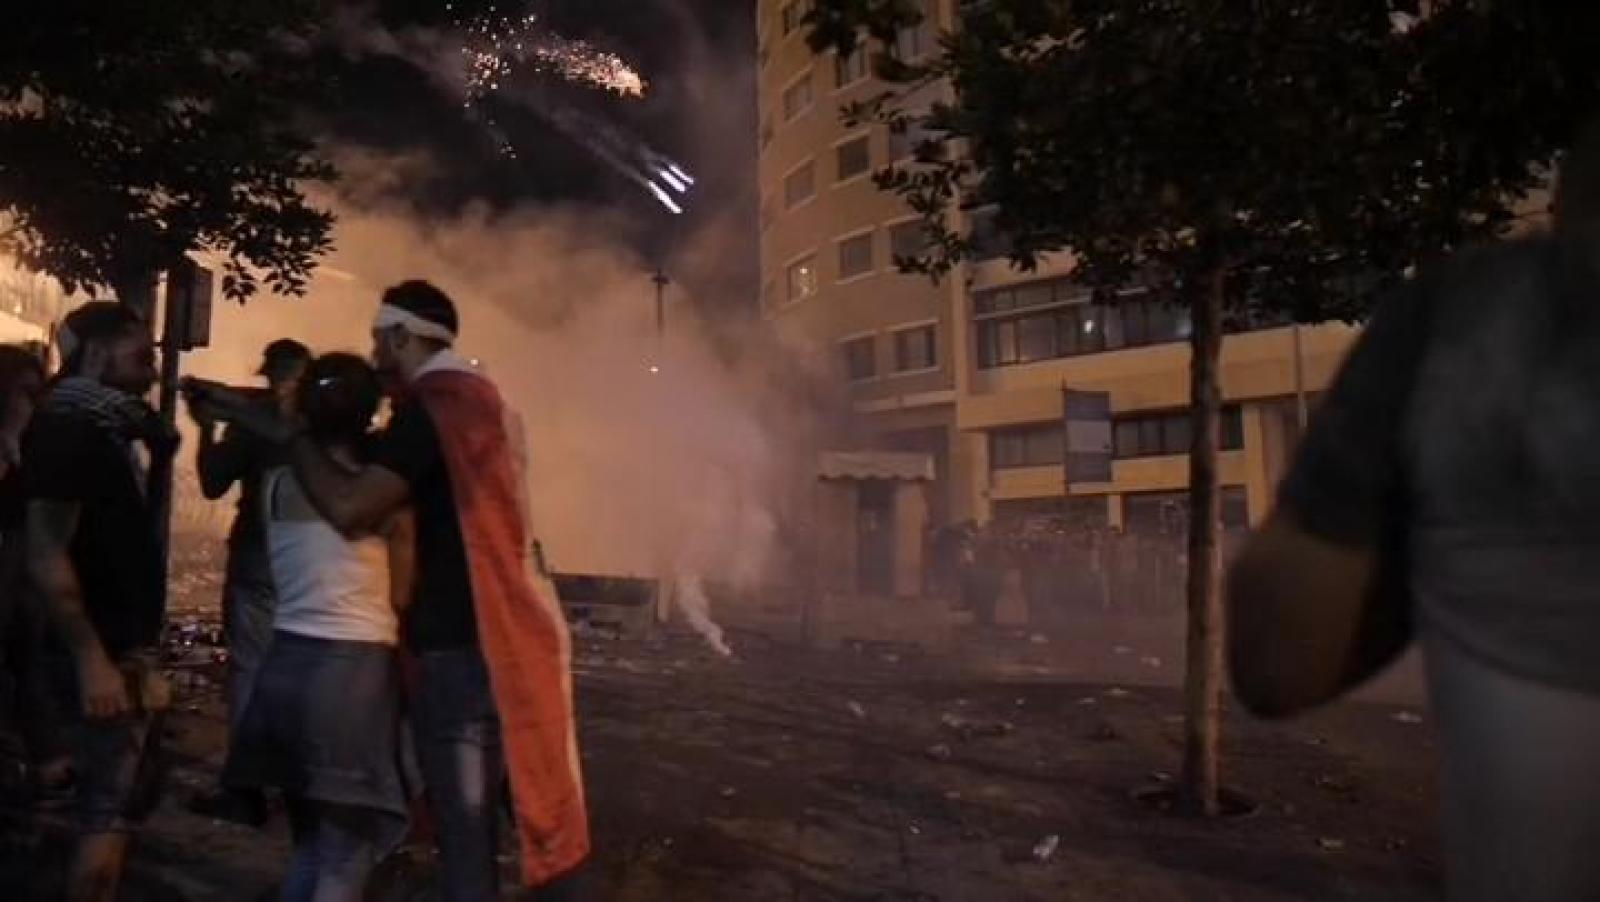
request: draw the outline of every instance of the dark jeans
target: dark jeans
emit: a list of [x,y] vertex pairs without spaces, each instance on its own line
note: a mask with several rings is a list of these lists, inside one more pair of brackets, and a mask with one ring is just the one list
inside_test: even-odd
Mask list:
[[230,735],[236,731],[249,701],[258,670],[272,641],[275,594],[268,562],[260,552],[241,549],[230,549],[223,595],[223,623],[228,654],[227,693],[226,697]]
[[443,897],[447,902],[481,902],[498,899],[498,820],[503,802],[505,772],[499,723],[491,690],[488,671],[479,648],[425,652],[418,656],[418,683],[413,723],[417,752],[434,816],[442,867]]

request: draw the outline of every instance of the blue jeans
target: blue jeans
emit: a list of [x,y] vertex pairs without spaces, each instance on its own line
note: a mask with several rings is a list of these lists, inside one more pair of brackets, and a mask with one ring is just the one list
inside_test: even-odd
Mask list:
[[413,724],[417,752],[435,820],[441,858],[443,899],[447,902],[487,902],[498,898],[498,821],[503,801],[505,774],[500,729],[487,669],[480,650],[475,647],[422,653],[419,657],[418,685]]
[[382,814],[363,808],[290,798],[289,809],[294,847],[288,875],[281,892],[282,902],[360,902],[364,898],[367,881],[378,860],[378,846],[369,838],[374,832],[370,822]]

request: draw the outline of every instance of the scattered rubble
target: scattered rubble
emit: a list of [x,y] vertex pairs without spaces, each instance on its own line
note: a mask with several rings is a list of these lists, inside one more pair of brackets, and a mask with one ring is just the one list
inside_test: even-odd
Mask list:
[[931,759],[937,761],[947,761],[951,759],[953,752],[949,746],[941,743],[933,745],[927,748],[925,754]]
[[1413,712],[1407,711],[1401,711],[1392,715],[1390,719],[1398,723],[1410,725],[1422,724],[1423,720],[1421,716]]
[[1053,858],[1057,851],[1061,841],[1058,835],[1052,834],[1044,837],[1033,847],[1032,855],[1035,860],[1042,863],[1047,862]]
[[850,713],[859,719],[865,719],[867,716],[867,711],[861,704],[853,700],[847,702],[846,706]]
[[1323,837],[1318,840],[1318,845],[1323,851],[1330,852],[1340,852],[1346,850],[1346,842],[1341,839],[1329,837]]

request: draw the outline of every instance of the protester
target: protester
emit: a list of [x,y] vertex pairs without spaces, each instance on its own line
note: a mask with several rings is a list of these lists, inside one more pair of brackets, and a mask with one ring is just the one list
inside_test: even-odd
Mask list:
[[310,500],[337,529],[350,536],[372,530],[408,502],[416,508],[418,585],[406,620],[405,641],[417,660],[417,687],[412,722],[441,850],[445,899],[455,902],[497,899],[497,821],[504,774],[508,774],[520,843],[522,880],[550,895],[571,890],[570,877],[588,855],[589,838],[572,711],[569,637],[553,588],[532,554],[535,542],[526,520],[523,444],[520,426],[491,381],[451,350],[459,329],[452,300],[429,283],[412,281],[387,290],[373,326],[375,361],[401,395],[373,463],[352,474],[306,437],[239,405],[230,414],[238,423],[289,445],[295,476]]
[[[308,501],[292,472],[282,465],[267,473],[261,497],[271,574],[278,591],[272,638],[226,765],[226,782],[241,787],[278,787],[286,794],[295,849],[282,899],[327,902],[360,901],[373,866],[398,843],[406,828],[408,799],[399,769],[400,681],[395,649],[399,638],[398,611],[409,601],[414,537],[409,509],[399,509],[374,530],[348,539],[328,524]],[[365,362],[351,355],[329,354],[311,363],[297,396],[307,441],[336,464],[354,473],[370,459],[370,426],[382,396],[376,375]],[[204,413],[205,403],[191,395],[191,404]]]
[[1421,276],[1377,310],[1324,401],[1283,487],[1277,511],[1239,556],[1230,578],[1231,663],[1238,697],[1258,714],[1286,716],[1339,696],[1386,664],[1416,635],[1424,652],[1442,749],[1442,819],[1448,896],[1456,900],[1590,900],[1600,898],[1600,782],[1591,777],[1600,753],[1600,603],[1600,302],[1600,140],[1597,133],[1562,163],[1552,234],[1465,254]]
[[76,790],[75,817],[80,834],[68,878],[68,900],[110,900],[117,895],[132,826],[143,816],[146,745],[160,741],[153,724],[166,703],[164,684],[155,668],[165,600],[164,569],[156,518],[147,498],[144,461],[158,462],[176,449],[176,439],[142,399],[155,381],[154,353],[148,326],[128,309],[110,301],[84,304],[67,317],[59,333],[64,370],[33,419],[22,445],[29,578],[48,604],[66,652],[60,670],[64,713],[70,714]]
[[10,708],[6,725],[19,738],[32,769],[32,789],[50,792],[64,789],[70,776],[70,764],[52,703],[40,653],[47,634],[46,614],[38,594],[30,590],[25,577],[24,530],[25,504],[20,467],[22,439],[44,390],[45,372],[42,359],[24,348],[0,345],[0,657]]
[[[229,534],[222,609],[228,665],[226,698],[230,739],[236,731],[273,630],[273,580],[267,560],[260,503],[262,475],[277,463],[278,449],[244,430],[228,429],[218,441],[215,422],[203,414],[204,408],[190,407],[200,431],[196,463],[201,491],[207,499],[217,500],[238,484],[239,492],[236,517]],[[292,408],[298,383],[311,357],[305,345],[290,339],[279,339],[266,347],[258,374],[267,380],[268,388],[257,400],[288,413]],[[225,788],[218,795],[197,799],[194,809],[205,814],[257,825],[266,821],[266,803],[261,793]]]

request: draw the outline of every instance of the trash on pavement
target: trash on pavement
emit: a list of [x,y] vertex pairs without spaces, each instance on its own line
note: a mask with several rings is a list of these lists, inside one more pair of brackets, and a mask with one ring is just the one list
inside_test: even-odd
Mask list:
[[1043,837],[1034,847],[1032,853],[1035,860],[1041,862],[1048,862],[1056,853],[1060,844],[1060,837],[1054,834]]
[[847,702],[846,708],[858,719],[865,719],[867,716],[867,711],[861,704],[853,700]]

